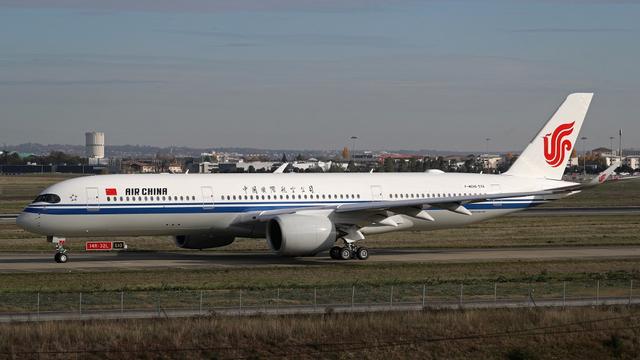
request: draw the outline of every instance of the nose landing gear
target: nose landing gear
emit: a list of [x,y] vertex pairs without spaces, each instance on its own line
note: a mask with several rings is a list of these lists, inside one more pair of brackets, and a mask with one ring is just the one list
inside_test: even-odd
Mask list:
[[47,236],[47,240],[55,245],[56,252],[54,256],[55,263],[66,263],[68,260],[68,250],[64,246],[66,239],[53,236]]

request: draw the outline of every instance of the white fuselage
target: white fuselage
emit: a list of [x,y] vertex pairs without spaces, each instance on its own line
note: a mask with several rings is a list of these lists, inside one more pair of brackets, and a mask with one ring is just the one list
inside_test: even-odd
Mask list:
[[[343,204],[485,194],[533,192],[572,184],[561,181],[498,175],[443,173],[366,173],[286,174],[168,174],[88,176],[67,180],[49,187],[41,193],[59,196],[58,202],[39,201],[28,205],[18,219],[18,224],[29,231],[50,236],[98,236],[181,235],[207,232],[248,237],[265,237],[265,228],[259,224],[238,225],[237,219],[244,214],[257,211],[318,206],[325,204]],[[533,196],[472,203],[466,205],[472,216],[435,208],[425,209],[436,221],[428,221],[402,215],[392,216],[398,226],[386,226],[361,224],[362,234],[368,234],[402,230],[427,230],[462,226],[528,208],[561,196]]]

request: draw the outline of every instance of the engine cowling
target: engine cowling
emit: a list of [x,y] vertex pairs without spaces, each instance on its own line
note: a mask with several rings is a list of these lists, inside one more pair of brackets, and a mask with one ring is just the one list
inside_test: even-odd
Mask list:
[[333,246],[336,239],[336,234],[335,225],[327,216],[291,214],[276,217],[268,222],[267,227],[267,240],[271,248],[280,255],[289,256],[312,256]]
[[181,248],[190,249],[203,249],[220,247],[228,245],[232,243],[235,239],[234,237],[229,235],[211,234],[205,234],[183,235],[174,236],[174,241],[177,247]]

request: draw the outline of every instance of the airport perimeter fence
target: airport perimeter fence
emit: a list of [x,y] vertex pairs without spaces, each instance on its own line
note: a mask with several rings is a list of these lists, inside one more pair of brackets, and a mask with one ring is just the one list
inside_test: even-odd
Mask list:
[[326,312],[330,309],[362,311],[371,308],[398,310],[410,307],[429,308],[541,306],[591,306],[611,304],[640,304],[640,294],[634,297],[634,280],[595,280],[590,281],[513,283],[506,282],[478,283],[405,284],[382,286],[357,285],[346,287],[323,287],[212,290],[182,290],[38,293],[0,293],[0,316],[7,317],[15,315],[38,319],[41,315],[70,313],[87,315],[92,314],[147,312],[163,316],[170,312],[181,312],[194,315],[206,315],[224,311],[236,314],[265,312],[272,313],[295,313],[296,309]]

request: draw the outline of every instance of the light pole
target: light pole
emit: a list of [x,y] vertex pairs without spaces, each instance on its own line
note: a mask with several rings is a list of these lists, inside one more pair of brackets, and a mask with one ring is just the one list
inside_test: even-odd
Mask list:
[[610,152],[613,157],[613,151],[614,153],[613,147],[613,143],[614,137],[612,136],[610,136]]
[[486,154],[489,154],[489,144],[491,140],[491,138],[487,138],[485,139],[486,143]]
[[355,150],[356,140],[359,138],[356,136],[351,136],[352,144],[351,153],[350,151],[351,157],[351,159],[353,159],[353,155]]
[[586,141],[588,138],[584,136],[580,138],[583,142],[583,169],[584,175],[586,178]]

